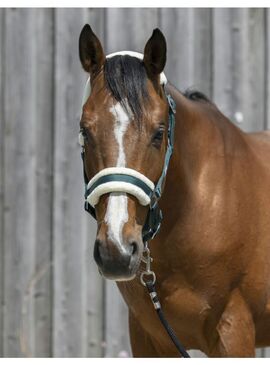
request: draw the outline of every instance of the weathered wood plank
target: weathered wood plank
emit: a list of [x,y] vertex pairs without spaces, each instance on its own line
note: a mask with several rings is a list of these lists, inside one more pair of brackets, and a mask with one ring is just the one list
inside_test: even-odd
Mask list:
[[[34,71],[35,84],[33,85],[35,94],[34,116],[35,128],[35,198],[35,245],[34,249],[35,257],[35,266],[34,273],[28,287],[28,295],[33,295],[34,323],[34,347],[30,349],[33,356],[44,357],[51,356],[51,303],[52,299],[51,286],[52,264],[51,266],[52,244],[52,219],[51,221],[53,195],[52,188],[53,140],[53,99],[52,99],[54,83],[53,82],[53,58],[54,46],[52,42],[53,36],[53,9],[36,9],[32,14],[32,22],[34,23],[35,45],[33,56],[35,60]],[[27,305],[27,296],[26,294],[24,304]]]
[[255,357],[257,358],[261,358],[265,357],[264,352],[266,351],[262,348],[257,348],[255,352]]
[[161,10],[161,28],[164,33],[167,40],[168,47],[167,64],[165,69],[167,76],[175,86],[182,90],[192,87],[200,90],[210,96],[212,87],[211,82],[212,63],[211,52],[212,43],[211,30],[211,9],[195,9],[191,8],[181,9],[173,9],[165,8]]
[[232,68],[231,72],[232,84],[232,99],[233,121],[246,131],[263,130],[265,117],[264,115],[265,109],[264,103],[265,98],[264,65],[265,59],[264,16],[263,9],[234,9],[231,13],[232,61]]
[[4,22],[5,10],[0,8],[0,72],[0,357],[3,357],[3,312],[2,312],[4,296],[3,277],[3,256],[4,234],[3,230],[4,216],[4,156],[4,111],[3,88],[3,77],[4,73],[3,58],[3,53],[4,47],[3,43],[4,39]]
[[215,8],[213,11],[213,72],[212,76],[213,84],[213,94],[212,96],[213,100],[221,111],[231,120],[234,118],[233,103],[234,91],[233,87],[232,66],[233,58],[232,51],[232,36],[233,32],[232,25],[232,9],[227,9]]
[[245,78],[248,84],[245,89],[249,91],[249,95],[245,95],[245,112],[249,117],[248,122],[245,126],[245,129],[251,131],[264,129],[265,115],[265,22],[264,9],[250,8],[252,9],[248,9],[248,35],[245,37],[248,42],[246,52],[246,62],[247,68]]
[[132,355],[130,344],[129,334],[128,319],[128,312],[127,307],[123,299],[120,294],[115,282],[106,281],[105,300],[105,314],[106,318],[105,327],[105,357],[131,357]]
[[152,34],[153,29],[158,26],[158,9],[152,8],[153,9],[139,8],[106,8],[106,45],[105,49],[107,54],[113,52],[124,50],[130,50],[143,53],[144,47],[148,39]]
[[[88,241],[86,237],[87,233],[85,214],[83,210],[83,190],[82,165],[77,137],[79,129],[79,121],[81,106],[81,97],[86,77],[82,71],[78,57],[78,39],[82,26],[87,20],[87,9],[55,9],[55,114],[54,143],[55,147],[54,162],[54,206],[53,225],[54,267],[53,342],[53,356],[60,357],[76,357],[87,356],[88,341],[87,330],[89,323],[87,316],[87,301],[88,297],[87,286],[90,281],[86,277],[89,253]],[[93,281],[90,285],[96,285]]]
[[[5,297],[4,314],[4,356],[28,356],[37,355],[38,351],[43,356],[50,355],[49,345],[43,342],[48,339],[50,334],[50,295],[49,286],[50,280],[49,269],[41,279],[38,275],[42,264],[47,264],[50,257],[50,205],[48,201],[50,194],[50,186],[45,183],[51,179],[50,162],[50,146],[51,134],[44,131],[51,128],[47,121],[51,119],[50,97],[52,90],[50,81],[51,67],[41,63],[49,61],[47,57],[40,53],[43,42],[48,46],[50,42],[50,34],[45,32],[47,24],[45,20],[47,13],[41,10],[17,9],[7,9],[5,20],[5,49],[4,53],[5,73],[3,77],[5,110],[4,153],[4,171],[5,175],[4,196],[4,276],[4,293]],[[39,30],[38,38],[32,36]],[[50,53],[50,47],[45,51]],[[45,182],[40,183],[43,177]],[[42,171],[42,176],[38,176]]]
[[103,48],[106,40],[105,37],[105,31],[107,23],[106,20],[106,9],[104,8],[90,8],[86,14],[85,21],[87,23],[89,23],[93,30],[96,35],[97,33],[98,38],[101,40]]
[[244,70],[245,64],[245,54],[244,54],[246,29],[247,29],[247,18],[246,13],[247,9],[235,9],[235,11],[231,13],[231,20],[232,42],[232,68],[231,72],[233,96],[232,101],[233,121],[240,127],[244,129],[244,125],[246,124],[248,116],[245,115],[244,110],[244,104],[243,100],[244,90],[244,82],[245,74]]
[[264,348],[262,351],[262,357],[269,358],[270,358],[270,347],[266,347],[268,348]]

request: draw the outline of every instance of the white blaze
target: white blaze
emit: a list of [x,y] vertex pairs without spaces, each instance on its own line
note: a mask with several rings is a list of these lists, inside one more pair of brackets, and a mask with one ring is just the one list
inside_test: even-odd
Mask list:
[[[126,193],[111,193],[109,199],[107,209],[105,216],[105,222],[108,226],[108,238],[116,244],[122,247],[122,232],[124,224],[128,221],[128,204],[127,197]],[[126,163],[126,158],[124,148],[124,135],[126,131],[129,124],[129,116],[123,108],[120,103],[118,103],[109,109],[113,115],[115,120],[114,125],[114,130],[115,138],[118,144],[118,155],[116,167],[125,167]]]

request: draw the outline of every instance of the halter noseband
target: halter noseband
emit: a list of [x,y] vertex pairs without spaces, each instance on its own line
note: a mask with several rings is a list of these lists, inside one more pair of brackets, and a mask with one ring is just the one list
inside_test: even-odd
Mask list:
[[[162,173],[156,185],[145,176],[137,171],[129,168],[121,167],[114,167],[106,168],[99,171],[89,182],[85,170],[85,162],[84,139],[81,133],[79,135],[79,142],[82,148],[81,156],[83,161],[83,170],[85,186],[85,210],[89,213],[96,219],[95,208],[101,196],[108,193],[116,192],[127,193],[137,198],[140,204],[144,206],[149,205],[149,211],[142,232],[143,241],[144,243],[155,237],[160,228],[162,217],[162,213],[158,205],[158,202],[162,194],[169,163],[173,150],[176,105],[173,98],[165,92],[169,108],[168,135],[167,149],[166,151]],[[118,54],[128,54],[142,59],[142,55],[137,53],[126,51],[110,54],[108,58]],[[83,105],[90,93],[90,82],[88,79],[85,89],[83,100]],[[164,86],[167,81],[165,76],[162,72],[160,82]]]
[[93,207],[98,203],[100,196],[112,192],[121,192],[128,193],[134,196],[139,200],[140,204],[144,206],[150,204],[151,197],[154,190],[154,184],[146,177],[142,174],[133,169],[127,168],[112,167],[103,169],[92,178],[87,185],[85,196],[88,203]]

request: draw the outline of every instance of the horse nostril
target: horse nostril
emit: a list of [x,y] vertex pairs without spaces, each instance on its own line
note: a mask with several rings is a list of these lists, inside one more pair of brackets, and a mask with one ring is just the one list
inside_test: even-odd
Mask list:
[[138,243],[134,241],[131,243],[131,247],[132,249],[131,254],[132,256],[136,254],[138,251]]

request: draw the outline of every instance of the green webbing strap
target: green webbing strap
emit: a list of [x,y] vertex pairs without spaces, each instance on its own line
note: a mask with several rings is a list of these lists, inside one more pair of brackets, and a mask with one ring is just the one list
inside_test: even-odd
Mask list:
[[167,93],[166,96],[169,106],[169,114],[168,137],[168,143],[164,161],[163,171],[156,185],[153,193],[151,199],[150,206],[147,218],[145,224],[143,228],[143,242],[145,243],[150,240],[153,239],[158,232],[160,228],[162,219],[163,218],[162,213],[158,205],[158,201],[161,196],[163,191],[164,183],[168,168],[171,156],[173,152],[174,139],[175,117],[176,109],[176,105],[172,97]]
[[174,115],[176,111],[175,108],[175,103],[171,96],[168,94],[166,94],[169,106],[169,116],[168,137],[168,143],[164,161],[164,164],[162,173],[158,181],[154,190],[154,194],[158,200],[161,197],[163,190],[164,181],[166,176],[171,156],[173,152],[174,140],[175,117]]
[[[96,219],[95,207],[94,209],[85,199],[84,205],[84,209],[90,214],[91,214],[94,219]],[[83,162],[83,174],[85,186],[85,192],[87,189],[88,180],[85,169],[84,157],[85,151],[84,153],[84,148],[83,148],[81,153],[81,157]]]

